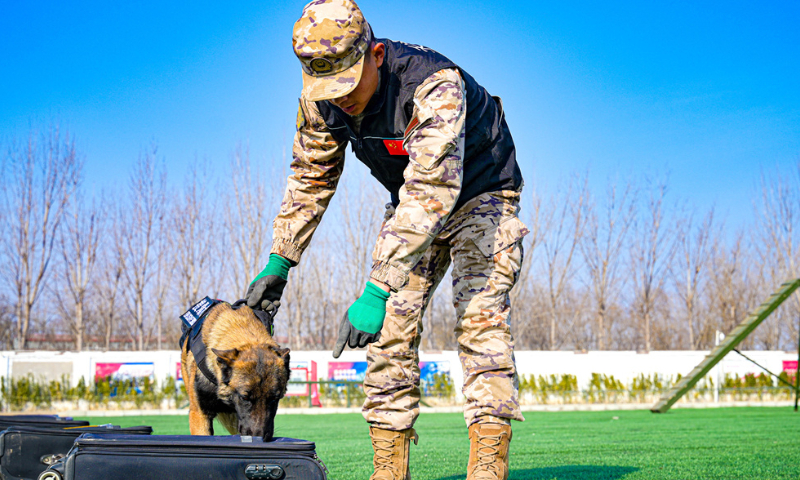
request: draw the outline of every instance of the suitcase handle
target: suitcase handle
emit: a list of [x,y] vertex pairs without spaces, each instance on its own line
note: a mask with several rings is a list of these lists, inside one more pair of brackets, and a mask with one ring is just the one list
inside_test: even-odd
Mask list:
[[272,464],[248,464],[245,470],[245,474],[247,478],[252,480],[255,479],[278,480],[283,478],[284,471],[281,466]]

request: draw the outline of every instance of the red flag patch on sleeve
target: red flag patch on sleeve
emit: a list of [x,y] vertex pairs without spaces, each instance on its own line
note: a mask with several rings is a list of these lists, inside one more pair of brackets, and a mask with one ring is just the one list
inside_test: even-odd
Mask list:
[[383,141],[390,155],[408,155],[408,152],[404,150],[402,144],[402,140],[383,139]]
[[412,130],[420,123],[419,119],[415,116],[411,121],[405,130],[404,135],[406,138]]

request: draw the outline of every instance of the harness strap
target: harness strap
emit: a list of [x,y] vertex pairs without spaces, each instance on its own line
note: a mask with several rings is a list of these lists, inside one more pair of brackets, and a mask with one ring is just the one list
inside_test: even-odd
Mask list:
[[[213,300],[206,296],[181,316],[182,322],[182,333],[179,343],[180,347],[192,352],[197,366],[206,378],[215,385],[218,385],[215,375],[208,367],[206,363],[207,354],[206,350],[206,346],[202,338],[202,326],[207,315],[213,306],[223,302],[220,300]],[[184,342],[188,336],[188,341]]]
[[193,356],[198,367],[203,374],[209,381],[215,385],[218,385],[215,374],[210,370],[206,363],[207,353],[206,345],[202,340],[202,329],[197,329],[197,333],[191,338],[189,342]]
[[[191,351],[198,367],[205,377],[215,385],[219,385],[213,372],[206,364],[207,350],[202,338],[202,326],[207,315],[213,306],[223,302],[218,300],[205,297],[181,316],[182,322],[182,334],[179,341],[179,347]],[[274,333],[274,314],[260,310],[253,310],[254,315],[265,325],[271,337]],[[245,304],[246,300],[235,301],[231,306],[234,310]],[[188,341],[184,343],[188,336]]]

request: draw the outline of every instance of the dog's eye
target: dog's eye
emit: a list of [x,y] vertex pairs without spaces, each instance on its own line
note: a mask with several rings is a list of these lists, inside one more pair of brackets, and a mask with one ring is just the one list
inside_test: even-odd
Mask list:
[[248,402],[250,401],[250,397],[249,392],[239,393],[238,391],[237,394],[242,401]]

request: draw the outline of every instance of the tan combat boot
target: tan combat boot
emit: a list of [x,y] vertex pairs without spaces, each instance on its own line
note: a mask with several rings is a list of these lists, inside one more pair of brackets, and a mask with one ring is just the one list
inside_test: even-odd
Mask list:
[[509,473],[509,445],[512,435],[510,424],[474,424],[469,427],[470,453],[467,474],[467,480],[507,480]]
[[410,480],[409,465],[409,453],[410,441],[413,440],[416,446],[418,440],[418,436],[413,428],[399,431],[394,431],[370,426],[370,434],[374,451],[374,472],[368,480]]

